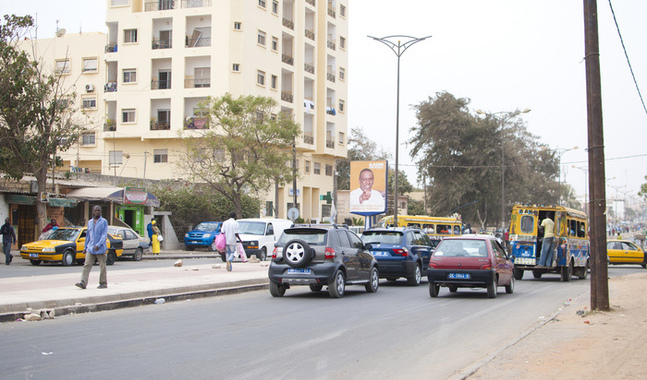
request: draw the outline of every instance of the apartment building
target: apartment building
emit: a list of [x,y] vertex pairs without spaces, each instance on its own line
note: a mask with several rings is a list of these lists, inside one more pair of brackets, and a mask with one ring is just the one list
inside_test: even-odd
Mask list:
[[[79,105],[88,129],[77,145],[62,155],[66,167],[73,171],[97,172],[122,178],[167,179],[187,179],[176,163],[182,158],[183,146],[182,137],[197,134],[205,127],[205,120],[198,112],[200,102],[225,94],[270,96],[277,100],[279,106],[275,111],[289,113],[302,126],[302,136],[296,144],[297,165],[300,175],[297,185],[297,204],[302,218],[323,220],[330,214],[330,206],[321,197],[333,190],[335,160],[346,157],[347,128],[348,0],[106,0],[108,34],[79,34],[38,41],[39,46],[56,45],[47,58],[59,73],[66,75],[79,96]],[[275,191],[278,191],[278,217],[285,217],[289,208],[293,206],[293,190],[290,184],[281,188],[268,190],[261,215],[274,216]]]

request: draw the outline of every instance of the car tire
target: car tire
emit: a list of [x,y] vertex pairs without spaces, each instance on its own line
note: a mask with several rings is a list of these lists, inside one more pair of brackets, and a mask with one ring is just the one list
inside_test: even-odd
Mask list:
[[61,261],[63,266],[69,266],[73,265],[75,261],[75,257],[73,252],[69,250],[65,250],[62,256],[62,260]]
[[583,280],[587,279],[589,270],[589,260],[587,260],[584,267],[578,269],[579,273],[578,274],[578,278]]
[[533,273],[533,277],[536,279],[540,279],[541,278],[543,273],[542,272],[537,270],[533,270],[532,273]]
[[344,296],[345,290],[345,277],[342,271],[338,269],[335,273],[332,281],[328,285],[329,294],[333,298],[340,298]]
[[456,293],[458,288],[456,285],[451,285],[447,287],[451,293]]
[[133,261],[141,261],[143,257],[143,252],[142,248],[137,248],[134,253],[133,256]]
[[117,257],[115,251],[110,250],[107,252],[106,265],[113,265],[115,262]]
[[208,245],[208,251],[211,252],[215,252],[217,251],[215,243],[215,238],[212,243]]
[[312,292],[320,292],[322,290],[323,286],[324,285],[318,284],[310,284],[309,287]]
[[265,261],[267,257],[267,251],[266,247],[263,247],[261,250],[259,260],[261,261]]
[[291,267],[295,268],[299,268],[303,267],[311,260],[312,256],[312,250],[309,245],[309,244],[302,240],[298,239],[293,239],[285,244],[283,248],[283,260]]
[[40,260],[38,260],[30,259],[30,263],[35,266],[36,266],[40,265],[42,261]]
[[374,293],[378,290],[379,284],[379,273],[377,267],[373,267],[370,272],[369,282],[365,285],[365,287],[366,291],[370,293]]
[[517,280],[522,280],[524,274],[524,270],[516,268],[514,268],[513,271],[513,275],[516,281]]
[[195,247],[193,246],[189,246],[185,245],[184,248],[187,251],[194,251],[195,249]]
[[488,298],[496,298],[497,296],[497,280],[496,276],[493,276],[493,278],[490,284],[488,284],[487,288],[487,292]]
[[286,287],[274,282],[270,281],[269,287],[271,295],[274,297],[281,297],[285,294],[286,288]]
[[421,282],[422,275],[421,272],[422,272],[420,264],[416,264],[413,276],[407,278],[407,282],[409,286],[419,286]]
[[511,277],[510,284],[505,286],[506,293],[508,294],[512,294],[514,292],[515,282],[515,276]]
[[440,285],[433,282],[430,282],[429,285],[429,291],[430,297],[436,298],[438,296],[440,288]]
[[570,282],[572,278],[573,274],[573,261],[572,261],[566,266],[561,268],[561,281],[564,282]]

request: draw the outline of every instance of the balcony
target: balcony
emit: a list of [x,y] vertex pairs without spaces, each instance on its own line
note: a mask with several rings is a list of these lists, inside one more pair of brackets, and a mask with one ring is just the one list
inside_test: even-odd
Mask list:
[[176,7],[175,0],[157,0],[159,1],[147,2],[145,4],[145,11],[158,11],[175,9]]
[[117,90],[117,83],[116,81],[114,82],[109,82],[104,85],[104,92],[116,92]]
[[113,119],[106,119],[106,121],[104,124],[103,131],[106,132],[115,132],[116,130],[116,121]]
[[206,7],[210,7],[212,2],[210,1],[212,0],[182,0],[181,4],[182,8],[191,8]]
[[335,145],[334,140],[331,140],[327,139],[326,142],[326,147],[329,148],[334,149],[335,147]]
[[199,36],[201,37],[186,36],[185,43],[185,47],[200,47],[211,46],[211,37],[205,37]]
[[326,114],[332,115],[336,115],[336,111],[335,108],[328,106],[330,107],[326,107]]
[[210,86],[210,78],[200,78],[196,79],[185,79],[185,88],[209,88]]
[[151,88],[152,90],[165,89],[171,89],[171,80],[152,80],[151,83]]
[[294,30],[294,22],[286,18],[283,18],[283,26],[284,26],[292,30]]
[[305,144],[314,145],[314,137],[309,135],[304,135],[303,138],[303,140]]
[[328,40],[327,43],[327,47],[333,50],[336,50],[336,46],[335,42]]
[[329,2],[329,6],[327,10],[328,15],[334,18],[336,18],[336,13],[334,9],[332,7],[330,3]]
[[304,69],[305,71],[310,73],[313,74],[315,73],[315,68],[314,66],[307,63],[304,63]]
[[105,47],[105,52],[108,53],[117,52],[117,48],[118,44],[115,42],[110,42],[112,43],[108,43]]
[[293,102],[293,95],[291,92],[283,91],[281,93],[281,99],[284,101],[291,103]]
[[290,65],[293,65],[294,63],[294,58],[292,56],[285,54],[283,54],[282,57],[282,62],[286,63]]
[[316,3],[315,0],[306,0],[306,4],[307,3],[313,6],[314,7],[316,7]]
[[305,32],[305,36],[310,39],[314,41],[315,39],[315,35],[314,31],[306,29]]
[[184,130],[201,129],[209,129],[209,123],[207,118],[203,117],[190,116],[185,120],[184,125]]
[[172,48],[172,42],[171,40],[167,40],[153,39],[152,44],[152,48],[153,50],[162,49],[167,49]]
[[170,130],[170,122],[166,121],[157,121],[157,119],[156,118],[152,118],[150,124],[150,130]]
[[327,80],[332,81],[330,82],[335,82],[335,75],[331,73],[327,73]]

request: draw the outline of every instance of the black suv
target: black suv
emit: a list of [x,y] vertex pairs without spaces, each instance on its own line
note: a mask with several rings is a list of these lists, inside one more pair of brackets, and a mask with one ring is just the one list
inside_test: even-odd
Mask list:
[[376,292],[379,285],[378,263],[368,251],[369,247],[365,246],[357,235],[346,228],[335,225],[318,225],[287,228],[276,243],[268,273],[270,282],[270,293],[275,297],[281,297],[290,286],[297,285],[309,285],[310,289],[315,292],[321,291],[324,285],[328,286],[328,291],[331,297],[336,298],[343,297],[346,284],[363,284],[368,292]]

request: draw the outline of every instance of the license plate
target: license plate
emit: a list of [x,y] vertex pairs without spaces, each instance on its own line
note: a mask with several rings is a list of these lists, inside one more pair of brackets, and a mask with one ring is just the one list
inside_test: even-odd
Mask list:
[[472,276],[468,273],[449,273],[448,276],[449,279],[470,279],[471,277]]
[[301,268],[291,268],[293,269],[288,269],[287,273],[290,274],[311,274],[311,269]]
[[380,251],[371,251],[371,254],[375,257],[387,257],[389,256],[388,252]]
[[34,258],[38,258],[39,256],[39,255],[35,253],[31,253],[30,252],[29,257]]

